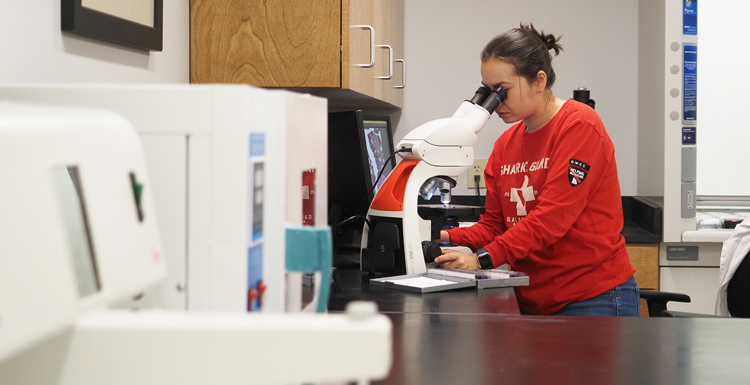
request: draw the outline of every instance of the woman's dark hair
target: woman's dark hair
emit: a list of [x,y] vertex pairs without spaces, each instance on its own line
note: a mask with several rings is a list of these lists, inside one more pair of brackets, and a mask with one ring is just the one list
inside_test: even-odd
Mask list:
[[484,48],[481,54],[482,63],[494,58],[506,61],[514,66],[517,74],[524,77],[531,83],[535,80],[539,71],[544,71],[547,75],[547,81],[546,88],[551,88],[555,81],[556,76],[551,64],[552,56],[549,51],[554,50],[556,56],[563,48],[558,42],[560,38],[550,34],[546,34],[542,31],[537,31],[532,24],[526,25],[521,23],[519,28],[515,28],[494,37]]

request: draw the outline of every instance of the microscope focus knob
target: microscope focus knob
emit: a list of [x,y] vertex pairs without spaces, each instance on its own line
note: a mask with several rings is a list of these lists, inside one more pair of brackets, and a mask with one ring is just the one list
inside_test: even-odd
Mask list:
[[435,259],[441,255],[442,251],[439,245],[434,242],[428,241],[423,241],[422,246],[424,258],[426,263],[433,263]]

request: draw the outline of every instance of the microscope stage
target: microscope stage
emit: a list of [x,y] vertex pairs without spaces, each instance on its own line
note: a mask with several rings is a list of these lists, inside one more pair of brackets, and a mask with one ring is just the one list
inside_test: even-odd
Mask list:
[[478,216],[485,212],[485,208],[481,206],[459,205],[427,204],[425,205],[418,205],[418,213],[420,217],[433,216],[451,217]]

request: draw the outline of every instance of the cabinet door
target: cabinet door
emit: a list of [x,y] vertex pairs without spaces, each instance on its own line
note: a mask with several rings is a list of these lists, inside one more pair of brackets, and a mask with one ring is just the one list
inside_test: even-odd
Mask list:
[[388,0],[387,19],[390,35],[388,40],[393,49],[392,77],[385,83],[386,91],[386,100],[390,103],[398,107],[403,107],[403,88],[405,85],[406,65],[404,61],[404,4],[403,0]]
[[629,254],[631,263],[636,269],[635,277],[640,289],[654,290],[658,290],[659,286],[659,244],[627,244],[626,247]]
[[[629,254],[631,263],[636,269],[634,276],[641,290],[659,290],[659,244],[627,244],[626,247]],[[648,317],[648,310],[646,305],[646,301],[641,299],[641,317]]]
[[375,64],[377,51],[375,47],[380,27],[376,25],[375,10],[375,3],[381,0],[342,0],[344,14],[342,18],[342,31],[345,36],[342,49],[344,58],[342,62],[342,88],[352,90],[369,96],[376,97],[375,82]]
[[[342,88],[347,88],[386,102],[398,107],[402,106],[402,90],[399,86],[403,83],[403,67],[400,62],[394,64],[394,59],[403,59],[403,0],[344,0],[344,5],[348,4],[348,23],[344,15],[343,25],[349,25],[348,48],[349,60],[350,66],[342,66]],[[350,71],[348,78],[350,83],[346,83],[346,70]]]
[[191,0],[191,83],[238,83],[269,87],[341,87],[341,0]]
[[392,77],[392,68],[393,48],[390,12],[392,0],[376,0],[374,9],[376,32],[376,59],[374,69],[374,96],[378,99],[390,102],[391,94],[389,84]]

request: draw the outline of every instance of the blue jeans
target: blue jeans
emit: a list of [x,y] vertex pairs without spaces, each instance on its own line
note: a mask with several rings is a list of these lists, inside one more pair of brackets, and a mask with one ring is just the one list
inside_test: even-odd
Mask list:
[[[640,317],[640,298],[638,285],[632,275],[625,283],[590,299],[575,303],[570,303],[551,315],[558,316],[597,316]],[[523,310],[520,312],[527,315],[531,314]]]

